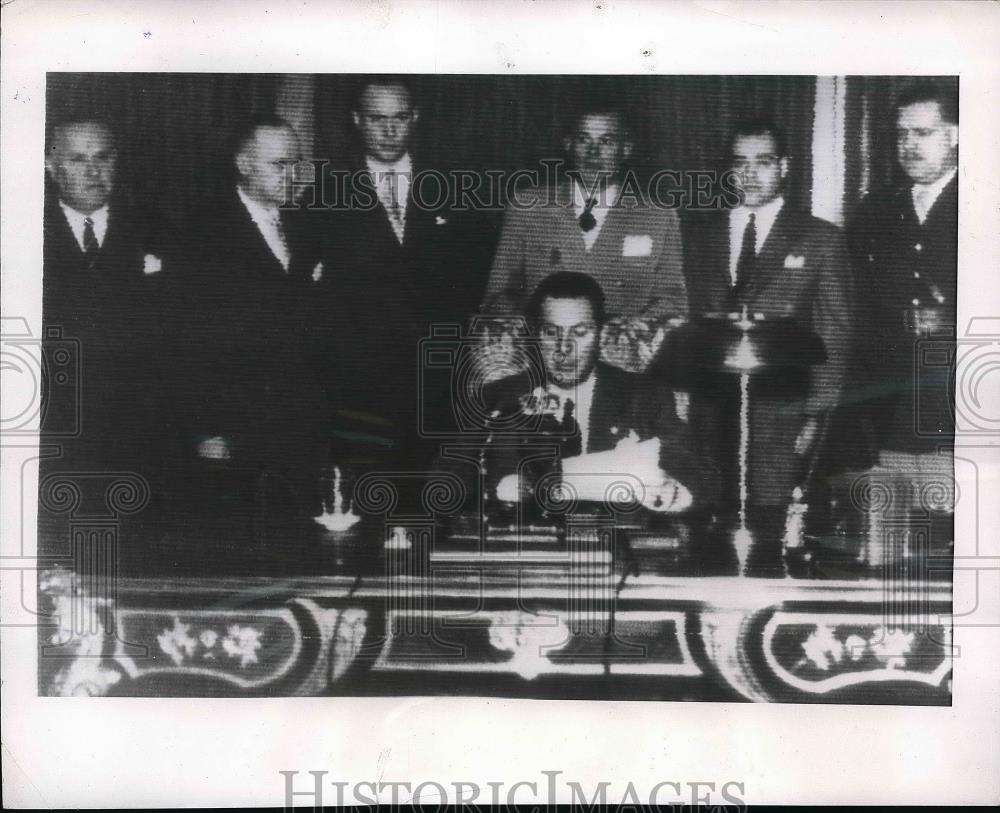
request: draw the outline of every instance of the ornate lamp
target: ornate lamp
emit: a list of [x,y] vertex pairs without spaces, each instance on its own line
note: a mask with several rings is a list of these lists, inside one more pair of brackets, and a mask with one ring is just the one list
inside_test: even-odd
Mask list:
[[710,372],[737,375],[739,379],[739,523],[732,536],[742,574],[753,543],[752,533],[747,525],[748,469],[748,455],[750,436],[749,409],[749,385],[751,376],[780,369],[801,369],[826,361],[826,352],[821,339],[813,332],[790,318],[769,318],[759,314],[749,314],[745,305],[740,313],[710,314],[696,319],[677,329],[667,351],[675,359],[665,359],[658,369],[662,372],[680,366]]

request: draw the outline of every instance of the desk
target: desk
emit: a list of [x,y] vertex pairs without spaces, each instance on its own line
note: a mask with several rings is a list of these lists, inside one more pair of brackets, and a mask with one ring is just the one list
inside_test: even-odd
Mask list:
[[41,593],[53,623],[41,629],[40,693],[147,696],[424,695],[439,694],[606,699],[671,699],[728,701],[951,704],[950,586],[947,580],[892,578],[750,578],[664,565],[661,547],[648,541],[624,558],[616,545],[611,562],[501,562],[464,558],[373,555],[363,563],[329,568],[329,575],[128,577],[105,583],[58,566],[42,574]]

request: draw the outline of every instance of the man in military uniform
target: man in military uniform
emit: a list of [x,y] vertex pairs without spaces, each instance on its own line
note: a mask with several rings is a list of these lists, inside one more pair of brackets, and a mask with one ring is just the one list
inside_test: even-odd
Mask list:
[[940,447],[952,448],[954,429],[948,367],[929,369],[920,359],[921,341],[950,342],[955,332],[957,272],[957,172],[958,121],[955,95],[942,86],[925,80],[909,87],[900,97],[896,106],[897,158],[904,177],[900,186],[870,194],[862,203],[848,233],[863,302],[868,301],[871,311],[866,318],[868,334],[859,336],[866,357],[871,399],[865,428],[882,467],[914,471],[941,460]]

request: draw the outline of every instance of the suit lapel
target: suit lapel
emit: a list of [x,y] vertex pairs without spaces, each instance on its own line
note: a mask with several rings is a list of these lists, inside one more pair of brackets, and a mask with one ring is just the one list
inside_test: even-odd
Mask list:
[[920,225],[913,202],[913,197],[912,186],[908,186],[896,192],[896,203],[900,218],[908,226],[914,228],[920,228]]
[[[416,204],[413,195],[413,189],[412,184],[408,191],[405,212],[402,248],[409,249],[424,244],[429,236],[428,232],[432,227],[430,220],[435,215]],[[388,214],[383,207],[383,214],[393,238],[395,240],[395,233],[392,229]]]
[[611,207],[608,212],[596,239],[589,253],[596,256],[605,255],[611,263],[620,259],[622,242],[624,237],[627,213],[617,207]]
[[930,209],[923,225],[924,229],[934,229],[945,232],[954,230],[957,213],[957,174],[944,188]]
[[48,226],[45,233],[46,253],[55,258],[65,258],[69,262],[61,262],[60,265],[72,264],[76,268],[85,268],[84,255],[61,208],[57,202],[49,207],[47,221]]
[[[267,276],[284,274],[284,270],[280,262],[275,256],[260,230],[252,218],[249,212],[237,196],[232,202],[231,207],[234,229],[234,233],[243,235],[232,242],[236,245],[244,245],[245,249],[268,261],[259,265],[262,272],[267,265],[266,272]],[[286,242],[288,246],[290,259],[289,269],[294,258],[294,252],[289,237],[286,231]],[[240,276],[245,275],[241,269]]]
[[797,215],[786,202],[782,207],[757,257],[754,273],[746,285],[744,297],[750,301],[769,284],[774,277],[783,273],[785,257],[792,251],[794,238],[802,232],[797,226]]
[[104,241],[99,251],[93,269],[101,272],[102,276],[114,274],[119,277],[132,277],[134,273],[138,274],[138,269],[130,267],[128,255],[136,250],[130,243],[130,239],[136,239],[125,221],[127,217],[121,213],[120,207],[112,205],[109,209],[107,228]]
[[589,256],[573,209],[567,184],[561,184],[553,190],[543,190],[543,194],[548,195],[552,194],[556,205],[540,207],[535,215],[540,221],[537,229],[532,232],[538,235],[539,247],[547,253],[539,259],[547,269],[547,273],[554,273],[561,270],[578,270],[585,268]]
[[412,180],[419,173],[415,168],[411,169],[411,182],[408,189],[404,217],[403,242],[399,240],[393,227],[391,216],[381,199],[374,178],[362,160],[356,174],[361,187],[376,203],[367,213],[373,231],[371,237],[380,241],[387,247],[400,251],[418,240],[416,232],[420,231],[418,224],[424,212],[414,201]]
[[571,180],[558,184],[555,191],[555,201],[557,205],[551,210],[551,214],[555,228],[553,236],[560,235],[553,240],[561,246],[561,251],[568,253],[569,257],[560,257],[561,263],[569,268],[577,267],[591,252],[587,252],[582,230],[579,225],[573,202],[573,188]]

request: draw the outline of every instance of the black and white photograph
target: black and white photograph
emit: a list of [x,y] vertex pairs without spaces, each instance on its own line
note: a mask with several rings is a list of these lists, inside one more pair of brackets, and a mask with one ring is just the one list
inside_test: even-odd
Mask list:
[[[81,710],[127,698],[169,708],[266,709],[281,699],[342,709],[415,702],[518,709],[530,728],[533,708],[659,716],[662,725],[757,704],[807,723],[828,714],[957,714],[959,673],[972,667],[955,640],[963,625],[994,628],[1000,619],[969,618],[997,587],[988,494],[996,463],[967,449],[996,442],[996,293],[966,280],[964,179],[973,175],[964,141],[975,79],[941,60],[904,70],[805,70],[668,67],[521,69],[514,49],[497,46],[499,68],[413,70],[392,59],[281,70],[264,60],[180,70],[162,59],[93,70],[52,60],[45,64],[24,163],[3,172],[37,176],[37,311],[3,307],[4,379],[35,390],[4,404],[5,490],[16,491],[21,538],[4,542],[14,597],[3,613],[36,660],[17,666],[33,702]],[[364,776],[331,774],[321,800],[320,763],[281,757],[270,777],[272,804],[490,801],[483,780],[389,797],[379,785],[392,750],[387,744]],[[737,805],[760,799],[745,773],[677,773],[632,788],[643,803]],[[552,776],[564,767],[557,758],[524,777],[550,793],[493,796],[494,803],[590,800],[604,775]],[[996,781],[957,799],[995,800]]]
[[41,461],[39,508],[41,591],[55,605],[71,601],[92,629],[42,629],[60,656],[40,659],[39,691],[46,694],[231,695],[450,693],[541,697],[949,704],[949,603],[953,533],[953,427],[948,376],[956,328],[958,77],[202,75],[48,74],[43,293],[46,381],[41,443],[60,452]]

